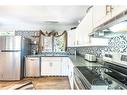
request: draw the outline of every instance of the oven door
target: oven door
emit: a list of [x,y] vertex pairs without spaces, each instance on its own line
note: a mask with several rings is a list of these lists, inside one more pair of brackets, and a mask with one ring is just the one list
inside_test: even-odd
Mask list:
[[74,89],[81,90],[90,89],[89,85],[87,85],[87,82],[84,77],[78,69],[79,68],[74,68]]
[[85,88],[82,83],[79,77],[75,74],[74,75],[74,90],[79,90],[83,89],[81,90],[85,89]]

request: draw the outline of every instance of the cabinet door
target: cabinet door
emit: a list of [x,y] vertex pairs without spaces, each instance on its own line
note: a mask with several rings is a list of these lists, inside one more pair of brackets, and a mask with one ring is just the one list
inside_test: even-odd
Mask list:
[[75,46],[76,42],[75,43],[76,39],[76,36],[75,29],[73,30],[71,30],[66,33],[68,33],[67,42],[67,46],[70,47]]
[[92,7],[81,22],[76,29],[76,42],[77,46],[83,46],[88,43],[89,43],[89,33],[91,33],[93,29],[93,21],[92,23],[93,16],[92,18],[93,14],[93,10]]
[[42,57],[41,60],[41,75],[44,76],[57,76],[61,74],[61,57]]
[[51,75],[51,65],[45,57],[41,57],[41,76],[46,76]]
[[62,62],[61,67],[62,65],[61,70],[61,75],[64,76],[68,76],[69,68],[69,58],[68,57],[64,57],[62,58]]
[[69,71],[68,75],[71,88],[72,90],[73,88],[73,68],[74,66],[71,60],[69,60]]
[[41,62],[41,75],[43,76],[47,76],[52,75],[52,71],[51,70],[52,64],[49,62]]
[[51,75],[55,76],[59,76],[61,73],[61,63],[59,62],[52,62],[48,63],[51,65],[51,72],[52,70]]

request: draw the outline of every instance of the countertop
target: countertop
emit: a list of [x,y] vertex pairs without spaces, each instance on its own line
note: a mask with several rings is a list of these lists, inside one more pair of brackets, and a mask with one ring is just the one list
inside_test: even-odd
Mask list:
[[101,64],[97,62],[90,62],[86,60],[82,57],[77,55],[78,56],[70,55],[69,57],[71,60],[74,66],[101,66]]
[[24,57],[68,57],[68,55],[64,54],[45,54],[47,55],[42,54],[39,54],[35,55],[28,55]]
[[78,55],[77,56],[73,55],[61,54],[52,54],[54,55],[50,54],[51,55],[47,54],[48,55],[41,54],[37,54],[39,55],[28,55],[25,57],[69,57],[71,60],[74,66],[100,66],[101,64],[97,62],[90,62],[86,60],[82,57]]

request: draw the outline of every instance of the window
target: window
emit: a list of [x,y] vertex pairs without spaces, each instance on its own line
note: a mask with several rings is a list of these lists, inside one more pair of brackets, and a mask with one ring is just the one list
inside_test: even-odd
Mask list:
[[61,33],[56,32],[52,32],[48,33],[48,32],[45,33],[41,32],[40,40],[39,45],[40,43],[39,47],[40,45],[40,52],[44,51],[45,52],[64,52],[66,50],[66,46],[67,42],[66,43],[67,39],[67,32],[65,31]]

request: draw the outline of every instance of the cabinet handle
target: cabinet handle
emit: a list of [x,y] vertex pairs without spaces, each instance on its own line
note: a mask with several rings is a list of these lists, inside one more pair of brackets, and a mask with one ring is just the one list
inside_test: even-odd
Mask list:
[[72,71],[70,76],[71,78],[72,76]]
[[50,61],[49,65],[52,66],[52,63]]
[[79,43],[79,41],[77,41],[77,46]]

